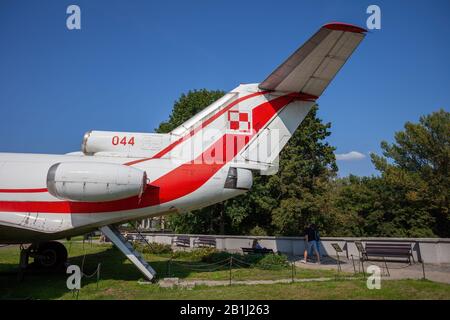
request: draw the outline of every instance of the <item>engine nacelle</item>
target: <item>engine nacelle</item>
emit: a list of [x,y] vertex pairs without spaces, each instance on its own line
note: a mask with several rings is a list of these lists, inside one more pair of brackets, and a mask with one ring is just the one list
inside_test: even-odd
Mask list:
[[224,187],[229,189],[233,189],[250,190],[252,186],[253,182],[253,176],[251,170],[240,168],[231,167],[228,172]]
[[115,156],[128,157],[151,157],[166,146],[170,144],[170,134],[144,133],[119,132],[101,131],[89,131],[84,136],[81,148],[82,152],[87,155]]
[[147,176],[146,172],[135,168],[119,164],[88,162],[63,162],[52,165],[49,170],[47,176],[47,187],[50,194],[60,199],[74,201],[97,202],[109,201],[122,199],[134,196],[139,196],[144,192],[147,185]]

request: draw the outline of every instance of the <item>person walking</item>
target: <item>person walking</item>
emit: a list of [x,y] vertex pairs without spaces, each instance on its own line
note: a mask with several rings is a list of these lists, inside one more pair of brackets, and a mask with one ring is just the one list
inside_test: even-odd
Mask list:
[[306,228],[304,232],[305,242],[304,259],[300,261],[307,264],[308,253],[309,255],[310,251],[312,256],[312,250],[314,250],[317,258],[317,263],[320,264],[320,260],[319,245],[319,236],[316,225],[314,224],[309,224],[307,228]]

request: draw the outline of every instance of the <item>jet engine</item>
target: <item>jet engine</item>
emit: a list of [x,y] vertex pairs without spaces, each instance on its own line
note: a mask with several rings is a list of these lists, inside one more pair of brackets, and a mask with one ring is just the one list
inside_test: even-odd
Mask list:
[[72,201],[99,202],[117,200],[135,196],[140,196],[144,192],[147,185],[147,176],[146,172],[135,168],[119,164],[90,162],[61,162],[51,166],[47,175],[47,189],[50,194],[60,199]]
[[163,148],[170,144],[171,138],[170,134],[144,133],[117,132],[101,131],[89,131],[84,135],[81,150],[85,155],[108,156],[131,157],[151,157]]

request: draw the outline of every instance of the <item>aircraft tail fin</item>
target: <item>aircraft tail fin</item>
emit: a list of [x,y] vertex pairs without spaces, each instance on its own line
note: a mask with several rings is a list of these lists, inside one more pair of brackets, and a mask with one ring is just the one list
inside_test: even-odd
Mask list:
[[[279,154],[315,103],[316,99],[320,96],[365,36],[365,29],[352,25],[341,23],[329,23],[320,28],[308,41],[297,50],[262,82],[258,86],[260,90],[271,90],[272,94],[283,95],[293,98],[283,108],[279,109],[267,123],[255,133],[255,136],[240,154],[239,161],[261,169],[262,173],[266,172],[271,174],[277,170]],[[253,119],[256,113],[260,113],[257,106],[253,111]]]
[[175,142],[158,153],[155,157],[168,157],[181,159],[182,164],[188,161],[196,161],[212,163],[233,161],[234,166],[245,167],[267,173],[276,173],[277,159],[281,151],[313,106],[316,101],[365,36],[365,30],[356,26],[339,23],[332,23],[323,26],[302,46],[263,81],[259,84],[247,84],[241,85],[175,129],[170,134]]

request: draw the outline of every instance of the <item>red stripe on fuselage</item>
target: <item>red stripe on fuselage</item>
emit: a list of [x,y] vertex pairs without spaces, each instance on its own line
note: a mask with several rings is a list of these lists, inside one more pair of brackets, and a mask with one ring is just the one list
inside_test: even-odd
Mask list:
[[263,95],[268,93],[271,91],[262,91],[247,95],[237,99],[231,103],[229,105],[212,116],[205,121],[199,126],[190,131],[190,132],[181,138],[177,140],[162,150],[152,157],[133,161],[123,164],[129,166],[149,160],[154,159],[160,158],[175,148],[176,146],[192,137],[199,131],[207,126],[222,115],[227,111],[237,104],[241,102],[257,96]]
[[46,188],[37,188],[35,189],[0,189],[0,193],[37,193],[46,192],[49,190]]
[[[15,201],[0,201],[0,211],[11,212],[34,212],[57,213],[89,213],[112,212],[137,209],[165,203],[182,197],[197,190],[225,165],[235,157],[245,146],[250,140],[248,135],[245,139],[245,143],[233,144],[232,148],[226,143],[242,138],[243,135],[225,134],[193,161],[183,164],[152,182],[140,199],[136,197],[113,201],[103,202],[39,201],[31,202]],[[254,129],[251,137],[255,136],[264,125],[261,125],[263,121],[267,122],[286,105],[300,98],[290,95],[285,95],[263,103],[254,108],[253,121],[258,124]]]
[[[244,96],[236,100],[231,103],[225,108],[221,110],[205,121],[198,127],[197,127],[192,130],[187,134],[181,138],[177,140],[150,158],[146,158],[124,163],[124,165],[131,166],[135,164],[154,159],[160,158],[169,152],[181,143],[187,140],[193,136],[202,129],[204,128],[237,104],[241,102],[257,96],[263,95],[268,93],[271,91],[261,91]],[[38,188],[34,189],[0,189],[0,193],[43,193],[48,192],[48,188]]]

